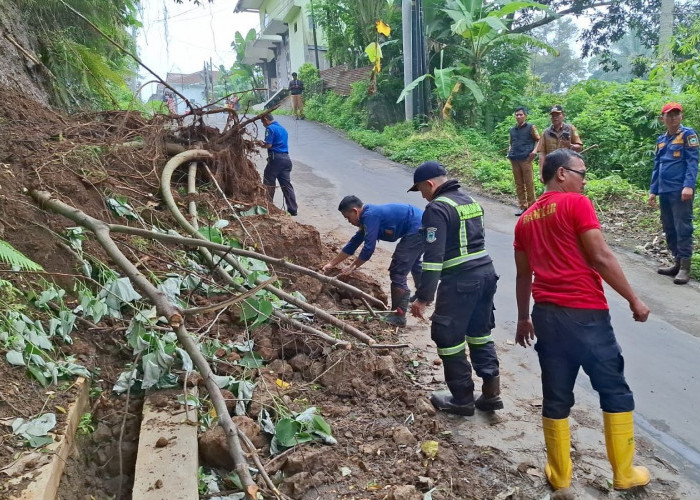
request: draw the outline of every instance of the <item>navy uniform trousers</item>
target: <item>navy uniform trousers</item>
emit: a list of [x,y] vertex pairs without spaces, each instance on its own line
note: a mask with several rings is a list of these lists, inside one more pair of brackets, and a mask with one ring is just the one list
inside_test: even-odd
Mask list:
[[274,197],[274,188],[278,180],[281,187],[287,211],[292,215],[296,215],[298,208],[294,190],[291,181],[291,177],[292,163],[288,153],[283,153],[269,152],[266,167],[263,174],[263,184],[271,188],[269,194],[271,201]]
[[493,300],[497,287],[498,276],[491,262],[468,270],[442,274],[437,292],[435,309],[432,317],[431,336],[438,349],[438,354],[443,361],[446,383],[456,403],[472,401],[473,397],[472,367],[466,355],[467,345],[475,373],[484,380],[499,376],[499,364],[491,332],[495,325]]
[[624,360],[614,334],[608,310],[579,309],[539,303],[534,306],[532,312],[532,320],[537,338],[535,349],[538,355],[542,373],[543,406],[542,413],[545,418],[560,419],[567,418],[574,403],[574,386],[580,367],[589,377],[593,388],[598,392],[601,409],[608,413],[622,413],[635,410],[633,396],[624,376]]

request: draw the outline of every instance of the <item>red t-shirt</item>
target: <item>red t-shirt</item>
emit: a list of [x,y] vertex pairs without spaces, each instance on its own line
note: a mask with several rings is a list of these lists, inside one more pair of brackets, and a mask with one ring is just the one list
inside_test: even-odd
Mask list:
[[580,244],[579,235],[591,229],[600,229],[601,227],[591,201],[583,195],[576,193],[546,192],[521,216],[516,224],[514,246],[516,250],[526,252],[534,277],[532,292],[535,303],[551,303],[565,307],[588,309],[608,309],[600,275],[587,262]]

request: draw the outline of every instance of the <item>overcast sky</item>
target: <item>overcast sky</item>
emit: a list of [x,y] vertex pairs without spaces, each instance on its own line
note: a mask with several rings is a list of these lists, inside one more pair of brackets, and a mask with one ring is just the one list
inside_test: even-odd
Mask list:
[[[231,44],[235,31],[240,31],[244,34],[251,28],[258,29],[259,19],[258,14],[246,13],[233,13],[236,0],[216,0],[212,3],[204,1],[206,5],[196,6],[186,0],[180,5],[173,0],[141,0],[142,9],[141,18],[143,26],[138,35],[139,56],[146,65],[164,79],[167,72],[192,73],[202,69],[204,61],[211,59],[215,68],[222,64],[228,68],[233,64],[235,57]],[[148,81],[153,77],[141,68],[139,76],[142,82]],[[141,94],[146,98],[155,90],[155,86],[151,86]]]

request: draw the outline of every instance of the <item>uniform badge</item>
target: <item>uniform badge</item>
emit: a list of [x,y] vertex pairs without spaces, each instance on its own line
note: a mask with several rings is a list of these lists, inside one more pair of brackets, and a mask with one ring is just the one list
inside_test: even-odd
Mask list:
[[674,151],[673,153],[673,157],[679,157],[681,156],[681,152],[679,151]]
[[432,243],[436,241],[436,236],[437,228],[431,227],[427,228],[426,229],[426,242],[428,243]]
[[690,147],[697,147],[699,146],[698,135],[694,134],[687,137],[687,145]]

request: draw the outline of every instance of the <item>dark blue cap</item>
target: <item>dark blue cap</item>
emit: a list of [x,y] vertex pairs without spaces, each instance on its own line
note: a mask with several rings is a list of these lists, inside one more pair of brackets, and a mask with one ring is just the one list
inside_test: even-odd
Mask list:
[[447,175],[445,167],[437,161],[427,161],[418,166],[414,172],[414,185],[407,191],[418,191],[417,184],[426,180],[433,179],[433,178]]

